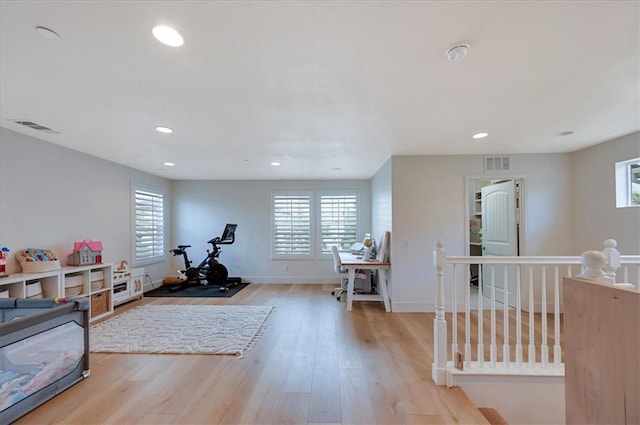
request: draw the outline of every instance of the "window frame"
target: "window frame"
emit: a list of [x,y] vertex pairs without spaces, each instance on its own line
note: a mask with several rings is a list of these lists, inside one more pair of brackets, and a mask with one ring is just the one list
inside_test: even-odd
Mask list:
[[[132,261],[133,267],[138,267],[165,262],[167,258],[166,248],[167,244],[166,224],[167,208],[167,199],[165,190],[161,188],[144,184],[131,182],[131,231]],[[162,254],[155,254],[150,257],[142,258],[138,258],[137,243],[137,234],[138,230],[137,225],[137,192],[145,192],[153,196],[162,198],[162,245],[157,247],[155,237],[153,251],[158,251]]]
[[[358,241],[358,238],[360,234],[361,221],[361,196],[359,190],[349,189],[334,189],[332,190],[322,190],[318,191],[318,204],[317,213],[318,219],[317,232],[318,236],[316,244],[318,248],[318,258],[327,258],[332,256],[331,250],[326,252],[322,250],[323,240],[322,217],[322,198],[326,196],[355,196],[355,206],[356,210],[355,217],[356,222],[355,229],[355,238],[352,244]],[[344,251],[340,246],[339,251]]]
[[632,174],[631,169],[640,167],[640,157],[632,159],[618,162],[615,163],[615,182],[616,204],[616,208],[636,208],[640,207],[640,204],[634,204],[632,200],[634,185],[640,186],[640,184],[632,182]]
[[[314,212],[315,208],[315,202],[313,192],[308,190],[279,190],[277,191],[272,191],[270,199],[271,215],[271,255],[273,260],[313,260],[315,256],[314,242],[315,238],[314,231],[315,216]],[[303,197],[307,197],[309,201],[309,252],[302,254],[287,253],[285,254],[276,252],[276,208],[275,201],[277,196]]]

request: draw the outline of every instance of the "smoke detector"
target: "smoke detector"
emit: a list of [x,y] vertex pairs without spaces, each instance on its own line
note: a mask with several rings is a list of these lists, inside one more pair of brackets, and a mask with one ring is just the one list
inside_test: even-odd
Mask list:
[[465,44],[458,44],[449,48],[445,53],[446,57],[451,61],[458,61],[464,59],[467,55],[469,51],[469,45]]

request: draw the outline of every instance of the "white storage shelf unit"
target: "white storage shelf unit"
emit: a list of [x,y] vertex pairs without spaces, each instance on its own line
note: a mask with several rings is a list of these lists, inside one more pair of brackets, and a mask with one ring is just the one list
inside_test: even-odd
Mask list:
[[42,290],[42,297],[47,298],[55,298],[60,296],[60,270],[29,274],[20,273],[11,275],[0,279],[0,293],[9,298],[27,298],[27,284],[39,282]]
[[[90,297],[90,320],[93,321],[113,313],[113,303],[111,294],[112,288],[112,264],[108,264],[97,264],[81,266],[68,266],[57,270],[39,273],[23,273],[13,274],[8,277],[0,278],[0,294],[8,298],[26,298],[29,294],[27,285],[39,282],[43,298],[67,297],[67,289],[71,290],[81,281],[82,288],[73,292],[73,296],[82,297]],[[98,284],[99,280],[103,282]]]
[[61,271],[62,280],[61,285],[61,293],[74,288],[79,280],[82,282],[82,289],[79,294],[73,295],[75,291],[70,292],[69,294],[77,297],[90,297],[90,321],[99,319],[113,313],[112,286],[112,264],[94,264],[92,265],[63,267]]

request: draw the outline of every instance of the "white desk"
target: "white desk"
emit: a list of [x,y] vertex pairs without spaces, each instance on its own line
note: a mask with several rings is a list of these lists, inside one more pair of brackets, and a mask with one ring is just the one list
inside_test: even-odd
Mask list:
[[[391,308],[387,288],[388,271],[390,268],[390,263],[383,263],[376,260],[366,261],[361,256],[356,256],[349,253],[340,253],[341,264],[348,270],[347,303],[347,310],[351,312],[353,301],[384,301],[385,312],[390,312]],[[375,269],[379,270],[378,281],[378,290],[381,294],[354,294],[355,275],[357,269],[361,270],[366,269]]]

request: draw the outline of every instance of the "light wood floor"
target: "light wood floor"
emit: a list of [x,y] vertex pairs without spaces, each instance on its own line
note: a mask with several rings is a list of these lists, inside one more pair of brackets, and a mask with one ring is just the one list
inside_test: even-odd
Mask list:
[[434,385],[431,379],[433,314],[419,313],[385,313],[382,303],[355,303],[351,313],[329,293],[333,285],[263,285],[251,284],[231,299],[177,298],[148,298],[116,308],[116,315],[143,303],[162,304],[218,304],[273,305],[277,307],[259,343],[242,359],[231,356],[197,355],[91,354],[91,376],[19,420],[18,424],[346,424],[489,424],[462,391]]

